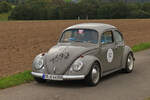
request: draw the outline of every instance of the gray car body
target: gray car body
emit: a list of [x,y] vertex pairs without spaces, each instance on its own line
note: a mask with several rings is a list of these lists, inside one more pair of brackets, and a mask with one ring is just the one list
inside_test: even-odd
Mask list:
[[[50,49],[47,53],[39,55],[43,55],[44,63],[44,64],[43,68],[38,70],[36,69],[35,68],[34,61],[33,64],[33,68],[32,66],[33,72],[39,73],[43,73],[53,75],[83,75],[86,77],[91,69],[91,67],[94,62],[98,62],[101,70],[101,76],[104,76],[111,73],[121,69],[125,68],[126,64],[126,60],[129,53],[132,53],[133,56],[133,54],[132,50],[129,46],[125,45],[124,40],[118,43],[115,40],[113,43],[109,44],[102,44],[101,41],[101,37],[103,33],[107,31],[111,31],[118,30],[117,28],[113,26],[108,24],[98,23],[82,23],[84,24],[79,24],[71,26],[64,30],[64,31],[72,29],[90,29],[94,30],[98,32],[98,40],[99,40],[97,44],[85,43],[74,42],[72,43],[60,43],[58,40],[58,43]],[[84,65],[83,64],[83,68],[79,71],[78,72],[74,71],[70,71],[70,69],[72,66],[72,64],[77,60],[82,61]],[[110,48],[112,49],[114,54],[113,60],[110,64],[107,60],[107,52]]]

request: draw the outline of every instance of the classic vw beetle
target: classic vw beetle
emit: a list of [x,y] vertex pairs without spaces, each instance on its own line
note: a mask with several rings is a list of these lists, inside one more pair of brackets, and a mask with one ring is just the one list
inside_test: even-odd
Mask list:
[[94,86],[98,84],[101,78],[102,77],[111,73],[119,70],[124,69],[126,73],[132,72],[134,65],[134,59],[135,61],[134,55],[130,47],[125,45],[124,42],[122,34],[118,30],[117,28],[113,26],[108,24],[98,23],[83,23],[85,24],[80,24],[74,25],[64,30],[57,44],[58,45],[53,46],[47,53],[43,53],[36,56],[33,62],[33,66],[32,67],[33,71],[31,73],[34,77],[36,81],[40,83],[49,80],[61,81],[66,80],[82,80],[84,79],[87,83],[89,85]]

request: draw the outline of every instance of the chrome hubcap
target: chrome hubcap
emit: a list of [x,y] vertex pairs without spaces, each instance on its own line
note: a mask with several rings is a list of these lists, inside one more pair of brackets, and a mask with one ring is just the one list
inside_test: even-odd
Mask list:
[[92,70],[92,79],[95,84],[99,81],[100,75],[100,70],[98,65],[95,65]]
[[128,60],[128,66],[129,70],[132,70],[134,65],[133,58],[131,55],[129,55]]

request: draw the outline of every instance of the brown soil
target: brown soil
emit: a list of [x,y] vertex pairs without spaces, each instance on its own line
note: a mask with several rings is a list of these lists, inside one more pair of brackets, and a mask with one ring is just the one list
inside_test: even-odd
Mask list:
[[35,22],[29,21],[25,22],[25,21],[0,22],[0,73],[0,77],[5,76],[24,71],[25,70],[31,70],[32,62],[35,56],[40,53],[43,52],[47,51],[51,46],[55,45],[60,34],[63,29],[71,25],[79,23],[92,22],[99,22],[106,23],[114,25],[120,29],[124,36],[127,44],[131,46],[138,44],[142,42],[150,42],[150,20],[148,19],[137,20],[139,19],[135,20],[86,20],[74,21],[76,20],[68,21],[33,21]]

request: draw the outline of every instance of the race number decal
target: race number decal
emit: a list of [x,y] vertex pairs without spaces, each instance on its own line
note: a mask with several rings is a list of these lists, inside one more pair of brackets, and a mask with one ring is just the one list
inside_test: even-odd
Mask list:
[[110,47],[110,49],[108,49],[107,54],[107,60],[110,64],[112,62],[113,58],[113,51]]

